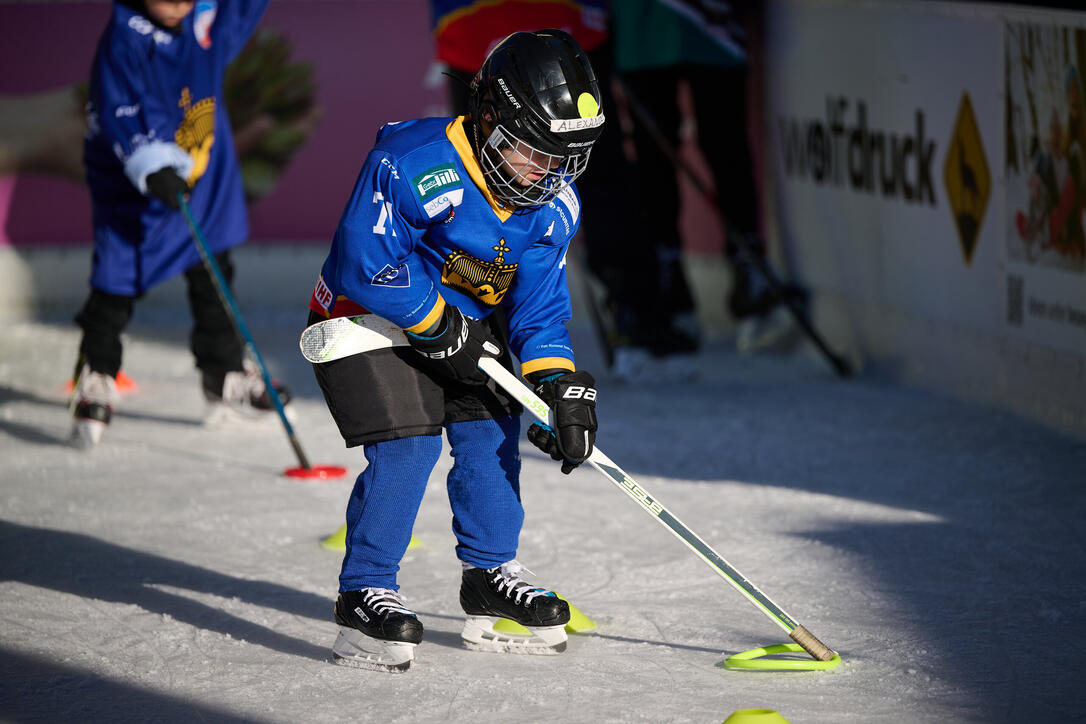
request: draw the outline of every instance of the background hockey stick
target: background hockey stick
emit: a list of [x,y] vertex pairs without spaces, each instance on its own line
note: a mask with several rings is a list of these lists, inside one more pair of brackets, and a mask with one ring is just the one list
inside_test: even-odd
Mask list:
[[[716,572],[774,622],[788,633],[790,637],[814,658],[820,661],[829,661],[836,655],[804,627],[798,624],[782,609],[670,512],[661,503],[606,456],[597,446],[587,461],[693,551]],[[377,349],[408,344],[400,328],[375,315],[363,315],[355,318],[340,317],[324,321],[308,327],[301,336],[299,345],[305,358],[312,363],[321,363]],[[551,411],[545,402],[496,359],[490,357],[481,359],[479,365],[495,382],[516,399],[539,420],[554,427]]]
[[[753,263],[763,276],[775,296],[783,301],[797,323],[827,359],[839,376],[850,377],[853,373],[851,366],[846,359],[832,350],[810,321],[795,295],[787,293],[778,277],[762,254],[754,253],[750,246],[750,242],[744,233],[728,233],[728,242],[735,242],[737,251],[747,260]],[[616,74],[612,77],[622,90],[635,121],[645,129],[674,166],[685,175],[721,218],[725,218],[717,195],[679,155],[671,143],[664,135],[654,117],[640,102],[629,87]]]
[[240,341],[248,354],[260,371],[266,388],[285,430],[300,467],[288,469],[285,474],[295,477],[308,477],[327,478],[340,477],[346,474],[346,468],[339,466],[311,466],[286,415],[282,401],[274,386],[265,364],[230,292],[225,278],[188,206],[183,193],[178,193],[180,208],[195,242],[203,263],[211,275],[217,293]]

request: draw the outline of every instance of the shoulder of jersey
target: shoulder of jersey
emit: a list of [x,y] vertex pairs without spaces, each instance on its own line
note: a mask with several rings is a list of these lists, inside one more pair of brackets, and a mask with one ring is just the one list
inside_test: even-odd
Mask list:
[[554,203],[556,209],[564,215],[568,213],[568,221],[570,225],[576,224],[579,217],[580,209],[580,201],[576,192],[572,186],[567,186],[555,196]]
[[435,144],[447,143],[445,129],[450,119],[436,118],[426,118],[386,123],[378,132],[376,144],[378,148],[394,155],[402,157]]
[[150,45],[150,44],[167,45],[172,43],[173,35],[157,26],[149,19],[137,11],[123,5],[115,4],[113,18],[114,39],[122,41],[126,44],[133,46]]
[[444,216],[450,207],[459,205],[463,201],[464,181],[458,168],[456,151],[445,135],[445,129],[450,119],[433,118],[403,123],[404,128],[388,127],[379,144],[380,148],[394,157],[394,172],[411,187],[420,207],[428,219],[435,220]]

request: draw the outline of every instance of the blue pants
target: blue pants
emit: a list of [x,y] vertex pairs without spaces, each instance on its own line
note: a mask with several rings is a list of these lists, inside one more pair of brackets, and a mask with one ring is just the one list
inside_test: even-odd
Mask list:
[[[411,538],[412,529],[431,473],[443,447],[440,435],[408,437],[364,445],[364,452],[369,464],[357,478],[347,509],[346,551],[340,577],[340,592],[372,587],[398,590],[396,575]],[[445,426],[454,462],[446,481],[459,559],[477,567],[491,568],[515,558],[523,516],[519,486],[520,461],[519,450],[520,425],[519,416],[450,423]]]

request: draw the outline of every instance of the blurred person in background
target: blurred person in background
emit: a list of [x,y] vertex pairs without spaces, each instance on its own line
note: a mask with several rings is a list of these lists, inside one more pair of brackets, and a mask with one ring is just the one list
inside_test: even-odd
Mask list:
[[[116,380],[122,357],[121,335],[130,320],[134,302],[153,286],[184,273],[194,322],[190,343],[208,407],[205,421],[211,425],[236,416],[249,417],[275,411],[257,370],[245,366],[243,347],[179,210],[178,195],[184,195],[198,225],[204,230],[228,284],[234,274],[228,250],[247,239],[249,230],[241,177],[223,97],[223,76],[228,63],[244,46],[264,12],[268,0],[115,0],[110,18],[92,64],[83,159],[92,200],[94,243],[90,294],[75,320],[83,330],[72,400],[75,439],[82,445],[96,445],[110,421],[117,397]],[[285,389],[278,389],[284,401],[290,398]]]
[[[737,322],[736,344],[740,351],[753,351],[778,342],[793,325],[779,295],[773,292],[756,264],[767,255],[759,230],[760,210],[747,127],[749,58],[748,38],[754,13],[760,10],[759,2],[702,2],[691,0],[626,0],[612,4],[612,22],[616,71],[621,77],[634,120],[633,133],[639,193],[635,207],[650,243],[642,253],[656,261],[654,327],[670,324],[679,343],[694,347],[693,300],[681,263],[680,198],[676,165],[648,125],[656,126],[673,152],[679,148],[682,116],[678,100],[679,85],[686,82],[693,96],[697,143],[712,172],[717,205],[726,223],[726,257],[732,275],[726,303],[732,319]],[[796,287],[787,287],[785,293],[802,295]]]

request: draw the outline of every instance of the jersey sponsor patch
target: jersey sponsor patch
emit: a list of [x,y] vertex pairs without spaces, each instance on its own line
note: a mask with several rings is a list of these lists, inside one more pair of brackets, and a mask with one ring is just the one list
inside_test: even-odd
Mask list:
[[420,199],[424,202],[444,193],[453,188],[462,187],[462,181],[454,165],[450,163],[431,168],[414,178],[412,182]]
[[459,188],[445,193],[430,201],[425,203],[423,207],[429,218],[433,218],[439,215],[445,208],[454,207],[461,204],[463,199],[463,189]]
[[429,217],[433,218],[450,206],[456,206],[463,202],[463,183],[454,165],[448,163],[433,167],[416,176],[412,180],[412,184],[423,207]]
[[402,263],[395,267],[386,264],[382,270],[375,275],[371,280],[371,285],[379,286],[402,287],[410,287],[410,276],[409,269],[406,263]]
[[[559,218],[562,222],[564,227],[566,237],[569,237],[572,228],[563,207],[557,204],[552,200],[549,204],[549,208],[551,208],[557,213]],[[548,231],[553,234],[553,222],[552,225]]]
[[330,310],[333,299],[332,293],[324,281],[322,276],[319,276],[314,291],[313,298],[326,313]]
[[193,25],[193,32],[199,44],[202,48],[207,49],[211,47],[211,43],[210,32],[216,16],[217,10],[217,2],[214,0],[199,0],[195,6]]
[[566,206],[570,213],[571,219],[571,223],[576,223],[578,219],[580,207],[579,201],[575,193],[571,187],[565,186],[558,194],[556,198],[561,201]]

